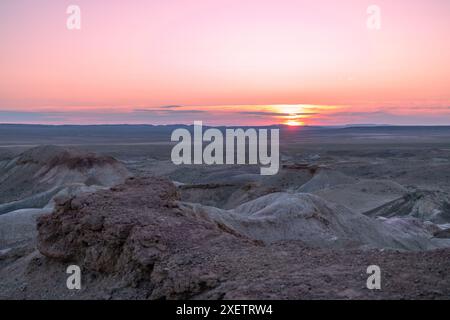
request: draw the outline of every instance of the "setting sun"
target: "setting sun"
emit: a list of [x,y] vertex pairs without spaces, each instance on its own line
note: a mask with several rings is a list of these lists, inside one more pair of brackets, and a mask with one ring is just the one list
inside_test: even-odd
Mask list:
[[305,123],[297,120],[289,120],[285,122],[285,125],[292,126],[303,126],[304,124]]

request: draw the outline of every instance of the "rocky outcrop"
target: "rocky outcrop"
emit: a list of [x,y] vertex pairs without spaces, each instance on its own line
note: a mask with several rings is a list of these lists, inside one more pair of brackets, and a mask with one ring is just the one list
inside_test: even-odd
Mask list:
[[[203,259],[214,253],[219,255],[222,250],[253,243],[251,241],[204,217],[200,218],[180,210],[176,202],[179,197],[176,187],[169,181],[161,178],[137,179],[130,178],[125,184],[110,190],[100,191],[92,195],[84,195],[58,202],[54,214],[43,216],[38,219],[38,250],[47,257],[62,262],[75,261],[90,271],[119,276],[130,284],[136,286],[143,281],[150,281],[146,285],[155,286],[155,282],[166,281],[163,270],[154,271],[157,262],[170,258],[185,260],[185,255],[204,255]],[[204,277],[199,275],[199,291]],[[155,298],[164,293],[153,293]],[[182,291],[178,294],[183,295]]]
[[222,223],[253,239],[260,240],[266,243],[291,240],[298,240],[313,247],[322,247],[346,249],[351,248],[380,248],[402,250],[428,250],[446,247],[450,247],[450,241],[446,240],[433,239],[433,230],[420,221],[396,219],[383,221],[374,219],[350,210],[344,206],[333,203],[311,194],[280,192],[282,193],[273,193],[245,203],[231,210],[225,210],[194,204],[186,204],[192,211],[204,213],[212,219]]
[[0,214],[2,214],[16,210],[30,208],[42,208],[57,194],[63,189],[74,185],[78,185],[110,187],[117,184],[123,183],[130,174],[122,164],[113,158],[85,152],[76,149],[53,146],[40,146],[28,150],[8,161],[1,161],[0,166]]
[[408,192],[402,185],[390,180],[362,179],[354,183],[346,184],[336,184],[332,186],[312,192],[320,197],[329,201],[343,205],[355,212],[365,214],[374,209],[401,198]]
[[[127,169],[118,161],[110,157],[106,157],[73,149],[54,146],[43,146],[30,149],[10,159],[0,161],[0,250],[8,250],[19,247],[29,247],[34,245],[36,236],[36,217],[53,211],[54,199],[66,199],[81,193],[90,193],[122,183],[130,175]],[[3,203],[1,201],[11,201]]]
[[375,216],[386,217],[412,217],[420,219],[424,221],[430,221],[439,224],[450,223],[450,198],[447,192],[432,190],[416,190],[412,192],[409,192],[402,197],[393,201],[389,202],[366,213],[368,216],[377,217]]
[[325,168],[321,168],[318,172],[315,172],[314,176],[307,182],[298,188],[296,191],[304,193],[310,193],[324,189],[340,185],[351,184],[357,183],[359,181],[356,179],[348,176],[338,171],[333,170]]
[[[2,268],[5,259],[13,259],[10,253],[0,253],[0,298],[57,299],[292,299],[438,298],[448,297],[450,285],[447,273],[450,250],[405,253],[386,250],[333,250],[308,246],[302,241],[286,241],[268,244],[250,239],[229,226],[214,219],[200,210],[193,210],[180,202],[177,188],[170,181],[160,178],[128,179],[125,183],[110,190],[100,190],[91,195],[80,194],[56,200],[54,213],[38,218],[38,252],[19,258]],[[367,265],[380,265],[387,280],[382,290],[376,292],[365,289]],[[72,264],[80,265],[82,272],[82,291],[67,290],[65,269]]]

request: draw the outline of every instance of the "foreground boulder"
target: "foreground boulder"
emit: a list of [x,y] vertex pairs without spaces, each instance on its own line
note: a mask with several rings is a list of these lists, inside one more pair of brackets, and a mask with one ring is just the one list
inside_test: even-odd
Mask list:
[[[57,203],[54,214],[42,216],[38,220],[38,249],[44,256],[60,262],[77,262],[90,271],[117,276],[129,286],[137,286],[144,281],[152,280],[146,284],[155,299],[166,294],[151,290],[158,281],[166,281],[167,273],[164,269],[156,270],[156,264],[168,259],[175,259],[179,265],[190,264],[189,258],[185,254],[194,255],[201,259],[207,259],[212,254],[218,254],[239,246],[253,245],[253,241],[244,238],[231,230],[204,217],[199,218],[180,210],[176,202],[179,197],[177,189],[170,181],[161,178],[141,179],[130,178],[125,184],[109,190],[103,190],[91,195],[83,195]],[[191,277],[195,283],[172,283],[171,287],[188,285],[190,293],[184,292],[187,288],[179,288],[178,296],[186,297],[204,289],[211,284],[202,267],[198,264],[198,269],[192,270]]]

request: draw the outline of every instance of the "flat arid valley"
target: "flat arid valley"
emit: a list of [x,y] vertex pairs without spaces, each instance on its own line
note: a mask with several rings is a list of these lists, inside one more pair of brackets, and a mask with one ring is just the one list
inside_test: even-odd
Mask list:
[[[175,126],[54,126],[0,125],[0,298],[5,299],[449,299],[450,289],[450,127],[378,126],[318,127],[280,127],[280,169],[277,175],[260,175],[258,166],[240,165],[174,165],[169,158],[173,145],[170,135]],[[66,269],[73,264],[82,270],[82,286],[80,290],[68,290]],[[369,266],[377,266],[381,272],[381,290],[368,289]]]

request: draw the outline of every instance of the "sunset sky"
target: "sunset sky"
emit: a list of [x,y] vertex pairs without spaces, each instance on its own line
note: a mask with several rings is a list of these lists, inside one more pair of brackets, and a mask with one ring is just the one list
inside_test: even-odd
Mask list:
[[[0,123],[86,124],[113,123],[172,124],[201,120],[210,125],[253,125],[283,123],[287,124],[328,125],[359,123],[394,124],[450,124],[450,0],[438,0],[212,0],[0,0]],[[381,7],[381,30],[371,30],[366,26],[368,6],[373,4]],[[78,5],[81,10],[81,30],[67,30],[68,5]]]

